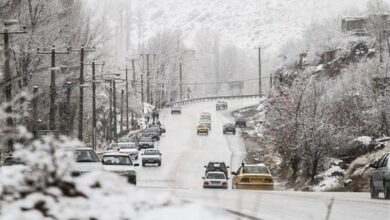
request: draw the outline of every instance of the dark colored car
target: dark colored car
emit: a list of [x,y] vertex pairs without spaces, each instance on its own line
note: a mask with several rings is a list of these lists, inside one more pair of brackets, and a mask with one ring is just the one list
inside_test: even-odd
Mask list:
[[143,132],[143,136],[147,136],[151,137],[154,141],[159,141],[160,139],[160,132],[159,128],[155,127],[151,127],[144,130],[146,131]]
[[216,110],[226,110],[228,107],[228,105],[226,101],[218,101],[216,105]]
[[235,127],[246,127],[246,119],[243,117],[238,117],[235,121]]
[[141,149],[154,148],[154,142],[152,138],[153,137],[147,136],[143,136],[139,139],[138,144],[138,148]]
[[384,194],[385,199],[390,199],[390,161],[389,163],[390,157],[390,152],[389,152],[385,154],[378,160],[378,161],[373,164],[370,164],[370,167],[375,169],[371,172],[370,185],[370,190],[371,198],[378,198],[379,192],[383,192]]
[[225,175],[227,179],[228,177],[228,170],[229,166],[228,165],[227,167],[225,162],[209,162],[207,166],[203,166],[206,168],[205,172],[205,176],[206,176],[208,172],[218,172],[216,171],[223,172]]
[[224,125],[223,128],[223,134],[230,133],[234,134],[236,133],[236,129],[235,125],[231,123],[228,123]]
[[26,164],[19,159],[11,156],[7,156],[4,160],[3,162],[3,166],[21,165],[25,165]]
[[158,164],[156,165],[161,166],[161,155],[162,155],[159,150],[155,149],[146,149],[142,155],[142,166],[145,166],[147,164]]
[[171,108],[171,114],[181,114],[181,107],[179,106],[175,106]]

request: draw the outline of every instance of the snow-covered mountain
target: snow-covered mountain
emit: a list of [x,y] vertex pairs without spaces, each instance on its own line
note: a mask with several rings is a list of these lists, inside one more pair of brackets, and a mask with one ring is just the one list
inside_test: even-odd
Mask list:
[[156,0],[142,0],[137,3],[143,8],[144,34],[146,38],[157,31],[163,29],[174,29],[181,30],[191,43],[191,38],[197,30],[205,28],[213,30],[221,34],[221,38],[225,42],[231,43],[243,48],[261,45],[263,47],[276,49],[281,45],[289,40],[299,38],[306,27],[314,21],[339,16],[348,10],[348,14],[352,14],[365,8],[367,0]]

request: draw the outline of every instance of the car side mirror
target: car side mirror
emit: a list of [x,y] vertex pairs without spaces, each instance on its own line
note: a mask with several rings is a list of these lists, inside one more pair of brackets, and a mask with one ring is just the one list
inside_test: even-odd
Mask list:
[[205,177],[202,177],[202,179],[205,179]]
[[134,166],[137,167],[140,165],[137,163],[135,163]]
[[236,173],[235,172],[231,172],[232,175],[236,175]]
[[162,155],[164,155],[160,153],[160,157]]
[[377,163],[373,163],[369,164],[369,167],[372,168],[378,168]]
[[226,167],[229,168],[229,166]]
[[141,153],[142,157],[144,154],[145,153]]
[[204,167],[205,168],[207,168],[206,164]]

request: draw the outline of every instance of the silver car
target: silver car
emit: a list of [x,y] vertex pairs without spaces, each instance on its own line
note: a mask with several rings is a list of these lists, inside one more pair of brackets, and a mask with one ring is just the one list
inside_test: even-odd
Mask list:
[[208,172],[205,177],[202,177],[203,180],[204,178],[203,188],[218,188],[227,189],[228,187],[228,179],[224,173],[222,172]]

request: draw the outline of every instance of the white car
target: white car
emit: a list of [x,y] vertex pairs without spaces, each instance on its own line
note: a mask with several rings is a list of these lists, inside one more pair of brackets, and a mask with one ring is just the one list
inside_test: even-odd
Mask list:
[[71,151],[74,151],[75,161],[71,168],[72,172],[72,175],[76,176],[87,173],[102,170],[103,168],[100,162],[99,158],[94,150],[90,148],[78,148]]
[[108,153],[104,153],[102,157],[102,161],[103,169],[107,171],[113,172],[123,176],[127,177],[129,183],[135,184],[136,186],[136,171],[135,167],[139,166],[140,165],[136,163],[134,164],[131,159],[131,157],[126,153],[114,152],[110,152]]
[[158,164],[156,165],[161,166],[161,155],[162,155],[158,149],[146,149],[142,154],[142,166],[146,166],[146,164]]
[[227,189],[228,187],[228,179],[224,173],[222,172],[208,172],[205,177],[202,177],[203,180],[204,178],[203,188],[218,188]]
[[116,147],[116,150],[122,153],[127,153],[133,160],[137,160],[138,159],[138,155],[139,151],[137,145],[135,143],[131,142],[123,142],[121,143],[117,143],[115,149]]
[[202,112],[200,115],[200,120],[207,120],[211,122],[211,113],[207,112]]
[[199,122],[199,124],[202,124],[207,126],[210,131],[211,129],[211,121],[206,119],[201,119]]

